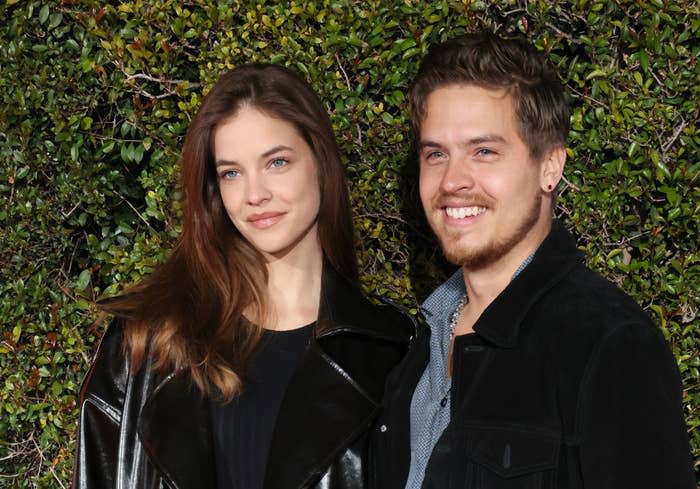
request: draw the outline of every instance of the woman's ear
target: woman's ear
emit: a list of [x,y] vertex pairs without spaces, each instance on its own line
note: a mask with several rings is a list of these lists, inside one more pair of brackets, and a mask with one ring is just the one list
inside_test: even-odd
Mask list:
[[540,185],[542,190],[547,193],[553,192],[562,177],[567,155],[566,150],[562,145],[549,150],[541,162],[540,181]]

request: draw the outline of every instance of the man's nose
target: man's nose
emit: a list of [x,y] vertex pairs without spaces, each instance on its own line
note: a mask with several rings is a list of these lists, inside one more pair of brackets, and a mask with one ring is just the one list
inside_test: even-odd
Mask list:
[[452,158],[446,163],[445,168],[440,184],[441,192],[448,193],[456,193],[462,190],[471,190],[474,186],[475,182],[474,177],[473,170],[468,162],[458,158]]

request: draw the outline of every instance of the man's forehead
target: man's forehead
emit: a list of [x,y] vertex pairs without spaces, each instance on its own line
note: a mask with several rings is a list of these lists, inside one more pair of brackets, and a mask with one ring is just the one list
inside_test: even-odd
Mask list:
[[507,88],[499,86],[489,86],[471,83],[462,83],[456,82],[437,86],[426,95],[426,100],[429,104],[431,98],[442,96],[446,94],[450,94],[456,97],[460,93],[464,96],[481,96],[499,100],[510,100],[512,103],[512,96],[511,91]]

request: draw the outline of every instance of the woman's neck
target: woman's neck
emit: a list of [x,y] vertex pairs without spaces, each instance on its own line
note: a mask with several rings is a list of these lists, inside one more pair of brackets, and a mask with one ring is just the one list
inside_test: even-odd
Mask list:
[[271,323],[268,328],[278,330],[290,330],[309,324],[317,319],[320,299],[322,270],[323,266],[323,254],[319,243],[316,239],[311,246],[305,246],[303,250],[293,253],[289,253],[282,257],[269,260],[267,264],[268,280],[268,298],[271,309]]

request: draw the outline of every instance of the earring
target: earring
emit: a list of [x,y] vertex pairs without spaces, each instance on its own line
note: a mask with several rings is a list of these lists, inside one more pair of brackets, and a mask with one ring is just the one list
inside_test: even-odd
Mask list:
[[551,191],[552,190],[552,186],[553,185],[549,184],[547,185],[547,189]]

